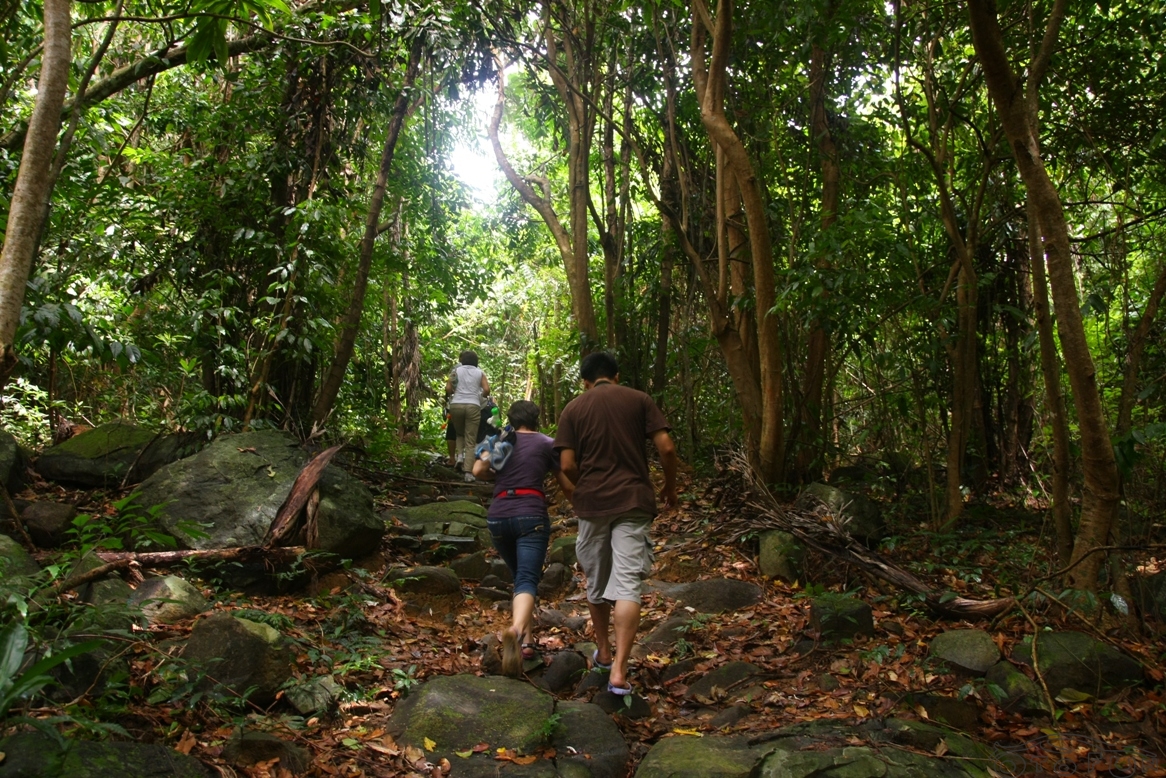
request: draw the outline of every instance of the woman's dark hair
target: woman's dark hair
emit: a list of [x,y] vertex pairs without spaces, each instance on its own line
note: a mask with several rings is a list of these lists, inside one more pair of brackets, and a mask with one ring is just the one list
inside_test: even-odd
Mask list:
[[532,430],[538,430],[540,410],[536,404],[527,400],[521,400],[512,404],[507,412],[508,421],[515,429],[522,427]]
[[476,352],[469,350],[463,350],[459,357],[459,363],[465,365],[478,366],[479,362]]
[[593,382],[602,378],[615,379],[619,372],[618,362],[610,352],[601,352],[590,353],[582,359],[580,366],[580,376],[584,381]]

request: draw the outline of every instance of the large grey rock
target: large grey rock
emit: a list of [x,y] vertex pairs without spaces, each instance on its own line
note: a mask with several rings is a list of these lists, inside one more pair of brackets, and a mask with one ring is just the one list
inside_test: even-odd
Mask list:
[[677,736],[662,739],[654,745],[641,762],[635,774],[635,778],[749,778],[765,753],[764,749],[750,747],[745,738],[718,736],[695,737]]
[[577,535],[564,535],[555,538],[550,542],[547,558],[549,562],[557,562],[570,567],[574,565],[577,561],[576,545],[577,541]]
[[66,541],[66,533],[73,527],[73,519],[78,514],[74,505],[49,501],[38,501],[30,504],[22,511],[21,518],[33,542],[40,548],[56,548]]
[[386,575],[386,580],[392,583],[399,591],[417,594],[448,595],[462,592],[458,574],[446,567],[417,566],[405,568],[391,568]]
[[761,588],[755,584],[735,579],[722,579],[699,580],[676,587],[671,594],[684,606],[690,607],[701,613],[713,614],[744,609],[757,603],[761,596]]
[[731,696],[730,690],[739,690],[752,679],[764,674],[759,667],[743,661],[732,661],[717,668],[689,686],[684,696],[686,700],[707,701],[718,701],[727,695]]
[[825,504],[833,515],[842,522],[846,531],[853,537],[869,545],[876,544],[886,536],[886,526],[880,508],[866,496],[858,492],[844,490],[837,487],[821,483],[812,483],[800,494],[797,503],[800,508],[812,509],[819,503]]
[[26,550],[15,540],[5,535],[0,535],[0,581],[6,581],[17,577],[34,575],[40,571],[40,567]]
[[1010,662],[1001,661],[988,670],[985,678],[1004,710],[1027,716],[1048,715],[1050,711],[1036,682],[1014,667]]
[[483,550],[451,561],[448,566],[463,580],[480,580],[491,574],[491,566]]
[[118,486],[123,482],[136,483],[151,475],[164,465],[192,454],[205,443],[205,438],[196,434],[161,434],[119,421],[100,425],[45,450],[36,461],[35,468],[46,479],[62,483],[87,487],[103,487]]
[[975,629],[948,630],[935,637],[929,647],[929,655],[943,661],[953,669],[976,675],[982,675],[1000,660],[999,649],[990,635],[983,630]]
[[[197,454],[165,466],[143,483],[137,493],[137,503],[143,511],[161,505],[157,521],[163,530],[177,538],[180,548],[202,549],[260,545],[280,505],[284,502],[298,473],[308,458],[292,435],[275,429],[222,436]],[[317,516],[319,549],[347,559],[360,558],[379,548],[385,527],[373,511],[372,495],[363,484],[336,466],[329,465],[323,472],[318,483],[320,498]],[[199,523],[203,538],[186,531],[190,523]]]
[[547,694],[526,683],[499,676],[461,675],[435,677],[416,688],[394,709],[388,728],[398,743],[423,747],[427,738],[436,744],[432,751],[435,760],[444,757],[466,764],[453,752],[468,750],[481,741],[530,753],[546,744],[551,734],[554,699]]
[[191,673],[206,672],[200,686],[240,695],[254,687],[250,700],[261,706],[273,701],[278,690],[291,676],[293,664],[292,654],[284,638],[274,629],[268,625],[234,617],[227,613],[218,613],[201,620],[195,625],[183,655]]
[[184,755],[164,745],[130,742],[68,740],[63,751],[56,741],[40,733],[29,732],[14,735],[0,741],[0,751],[7,756],[0,763],[0,778],[132,778],[207,778],[217,774],[192,757]]
[[195,616],[208,609],[209,603],[199,590],[188,582],[176,576],[146,578],[130,595],[129,602],[140,607],[147,620],[152,624],[172,624]]
[[629,750],[619,729],[610,717],[593,704],[577,702],[558,702],[556,712],[560,718],[550,745],[557,751],[556,765],[560,775],[599,778],[621,778],[625,773]]
[[17,493],[23,488],[25,471],[28,465],[28,459],[24,451],[15,438],[8,432],[0,429],[0,484],[4,485],[11,495]]
[[286,690],[285,698],[301,715],[308,716],[315,713],[326,712],[339,700],[343,687],[335,681],[334,677],[330,675],[315,676],[303,683],[293,686]]
[[768,530],[759,536],[759,551],[758,566],[761,574],[773,578],[777,578],[790,582],[800,580],[802,576],[802,564],[804,557],[804,549],[791,534],[780,530]]
[[538,586],[538,597],[545,599],[552,599],[573,582],[573,577],[570,572],[562,563],[555,562],[546,566]]
[[[436,502],[418,506],[401,508],[397,507],[387,509],[380,514],[386,522],[395,519],[408,526],[426,528],[426,532],[434,532],[441,533],[450,522],[456,522],[473,526],[480,529],[487,529],[487,510],[479,504],[464,500],[455,500],[446,502]],[[436,529],[430,529],[430,525],[442,525]]]
[[[1053,696],[1058,696],[1067,688],[1095,696],[1100,696],[1140,684],[1143,680],[1143,672],[1140,664],[1111,646],[1083,633],[1072,631],[1039,634],[1037,645],[1038,668]],[[1017,644],[1013,658],[1032,666],[1032,642]]]
[[832,640],[850,639],[860,635],[873,636],[874,630],[872,609],[867,603],[856,598],[832,593],[828,593],[813,598],[811,602],[810,627],[819,632],[823,639]]

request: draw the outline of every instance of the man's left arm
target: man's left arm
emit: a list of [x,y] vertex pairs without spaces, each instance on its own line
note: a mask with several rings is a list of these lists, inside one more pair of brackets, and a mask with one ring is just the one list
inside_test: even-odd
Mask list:
[[676,477],[679,461],[674,442],[666,429],[661,429],[652,434],[652,439],[659,455],[664,473],[665,481],[660,493],[660,498],[666,509],[673,509],[677,507],[678,503],[676,484]]

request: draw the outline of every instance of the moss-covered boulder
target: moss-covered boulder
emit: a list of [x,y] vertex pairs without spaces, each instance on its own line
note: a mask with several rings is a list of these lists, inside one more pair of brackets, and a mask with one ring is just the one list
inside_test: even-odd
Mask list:
[[293,664],[292,652],[280,633],[268,625],[234,617],[227,613],[218,613],[201,620],[195,625],[183,655],[189,673],[206,673],[199,684],[203,688],[211,688],[225,694],[242,695],[252,689],[250,700],[262,706],[273,701],[278,690],[291,677]]
[[399,591],[415,594],[442,595],[461,594],[461,584],[457,573],[446,567],[416,566],[404,568],[393,568],[388,571],[385,578]]
[[[199,453],[166,466],[142,483],[137,493],[137,504],[148,511],[156,509],[159,528],[176,538],[181,548],[204,549],[259,545],[308,457],[292,435],[275,429],[221,436]],[[318,484],[320,499],[317,517],[319,549],[342,558],[355,559],[379,548],[385,527],[373,510],[372,495],[362,483],[332,464],[322,472]]]
[[382,519],[391,524],[395,520],[410,527],[423,528],[426,533],[444,534],[449,524],[454,522],[480,529],[487,529],[487,510],[479,504],[466,500],[451,500],[446,502],[435,502],[417,506],[391,508],[381,513]]
[[0,751],[6,755],[0,763],[0,778],[138,778],[208,778],[217,774],[192,757],[184,755],[162,745],[133,742],[66,741],[64,749],[56,741],[40,733],[22,733],[0,740]]
[[860,599],[835,593],[827,593],[811,599],[810,628],[819,632],[822,638],[826,640],[852,639],[860,635],[874,636],[873,613],[871,607]]
[[68,532],[73,526],[73,520],[77,514],[76,507],[70,504],[47,501],[36,501],[28,505],[21,513],[21,518],[33,542],[40,548],[56,548],[65,542]]
[[0,535],[0,580],[5,580],[17,577],[34,575],[40,571],[40,567],[26,550],[14,539],[6,535]]
[[990,689],[1004,710],[1027,716],[1048,715],[1050,712],[1037,683],[1007,661],[1001,661],[989,669],[985,677]]
[[621,778],[625,775],[629,749],[619,729],[610,717],[594,704],[578,702],[559,702],[556,707],[556,713],[559,717],[550,743],[558,755],[555,761],[559,774],[565,778]]
[[432,755],[457,759],[454,752],[468,750],[480,742],[489,743],[492,748],[503,747],[530,754],[546,744],[554,733],[554,701],[551,696],[526,683],[498,676],[461,675],[435,677],[416,688],[405,701],[397,705],[390,721],[389,730],[399,743],[424,747],[427,740],[433,742]]
[[730,689],[740,692],[750,679],[758,677],[764,674],[760,668],[750,663],[741,661],[732,661],[718,667],[690,685],[684,695],[686,700],[693,700],[707,704],[722,701]]
[[0,430],[0,484],[3,484],[10,494],[15,494],[23,488],[25,471],[28,465],[28,457],[13,435],[4,430]]
[[751,747],[745,738],[718,736],[696,738],[684,736],[664,738],[655,744],[641,762],[635,774],[635,778],[750,778],[756,766],[765,754],[764,750]]
[[209,604],[200,591],[188,582],[176,576],[171,575],[149,578],[142,582],[129,597],[129,602],[140,607],[146,619],[152,624],[172,624],[195,616],[208,609]]
[[[1055,697],[1068,688],[1094,696],[1101,696],[1140,684],[1145,676],[1139,663],[1111,646],[1083,633],[1072,631],[1041,633],[1037,639],[1037,664],[1051,694]],[[1013,659],[1032,666],[1032,641],[1027,641],[1016,645]]]
[[713,614],[737,611],[752,606],[760,600],[762,592],[760,587],[750,582],[734,579],[721,578],[697,580],[677,587],[669,592],[684,606],[690,607],[701,613]]
[[577,541],[577,535],[564,535],[552,539],[549,546],[547,558],[548,562],[557,562],[570,567],[574,565],[577,561],[576,545]]
[[166,464],[193,454],[206,441],[202,436],[190,434],[167,435],[119,421],[100,425],[45,450],[36,461],[35,468],[42,477],[55,482],[86,487],[117,487],[123,482],[136,483],[149,476]]
[[929,648],[929,656],[942,661],[957,671],[977,675],[982,675],[1000,660],[1000,651],[991,636],[983,630],[975,629],[946,630],[931,641]]
[[851,536],[869,545],[875,545],[887,535],[886,525],[879,506],[860,492],[841,489],[835,486],[819,483],[811,483],[799,497],[797,503],[800,508],[813,509],[819,504],[824,504],[832,515],[836,517]]
[[804,549],[791,534],[780,530],[770,530],[760,534],[758,565],[761,574],[772,578],[776,578],[789,582],[800,580],[802,576],[802,562],[804,558]]

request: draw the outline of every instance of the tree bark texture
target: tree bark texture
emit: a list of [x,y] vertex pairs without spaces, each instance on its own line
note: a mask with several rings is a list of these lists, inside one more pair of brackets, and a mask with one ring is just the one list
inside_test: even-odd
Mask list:
[[312,415],[314,424],[322,426],[332,410],[353,352],[362,314],[376,238],[379,233],[380,218],[396,145],[408,111],[410,96],[419,68],[424,43],[421,36],[416,36],[411,46],[403,83],[394,105],[383,148],[377,180],[372,191],[351,299],[337,339],[335,354],[322,384]]
[[17,363],[15,340],[32,260],[41,234],[45,212],[43,205],[52,179],[53,154],[56,147],[71,62],[71,8],[69,0],[44,0],[44,43],[38,90],[26,136],[15,186],[10,204],[3,247],[0,251],[0,388],[6,384]]
[[729,122],[724,109],[724,95],[731,40],[732,0],[719,0],[716,17],[712,24],[712,52],[706,63],[705,47],[708,30],[705,25],[710,16],[703,0],[694,0],[691,51],[693,78],[700,107],[702,123],[713,145],[724,152],[727,166],[732,170],[741,199],[749,235],[755,315],[757,319],[757,346],[759,357],[759,428],[757,457],[761,475],[768,482],[781,481],[784,475],[784,454],[782,350],[776,316],[772,311],[776,301],[776,286],[771,238],[760,185],[747,151]]
[[[970,20],[974,47],[982,65],[990,96],[997,109],[1040,226],[1058,332],[1064,355],[1080,429],[1083,477],[1082,511],[1071,560],[1076,562],[1094,548],[1107,543],[1120,500],[1120,481],[1081,313],[1069,241],[1069,234],[1059,194],[1043,163],[1023,81],[1015,75],[1008,60],[994,0],[969,0]],[[1091,554],[1066,575],[1065,584],[1070,588],[1096,590],[1103,555]],[[1048,57],[1055,42],[1055,35],[1046,34],[1037,60]],[[1054,32],[1059,21],[1054,10],[1047,32]]]

